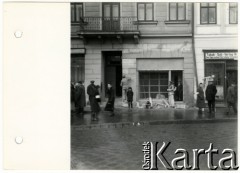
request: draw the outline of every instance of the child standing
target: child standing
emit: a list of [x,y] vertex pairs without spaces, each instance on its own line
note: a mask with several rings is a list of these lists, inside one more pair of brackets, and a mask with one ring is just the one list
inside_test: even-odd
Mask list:
[[134,94],[131,87],[129,87],[127,93],[128,109],[129,107],[129,109],[134,107],[132,105],[133,98],[133,94]]

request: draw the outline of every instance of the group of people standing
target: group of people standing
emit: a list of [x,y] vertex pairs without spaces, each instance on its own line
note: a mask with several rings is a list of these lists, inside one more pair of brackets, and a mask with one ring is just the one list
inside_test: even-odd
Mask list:
[[[91,119],[92,121],[96,121],[99,120],[98,115],[101,110],[99,103],[100,101],[101,103],[100,90],[100,86],[93,83],[96,82],[92,80],[88,86],[87,89],[87,93],[89,96],[89,102],[91,109]],[[75,111],[77,115],[83,115],[84,113],[84,108],[86,105],[86,100],[85,89],[84,85],[82,81],[80,81],[75,84],[75,87],[74,84],[71,84],[71,100],[74,101],[75,105]],[[109,82],[108,87],[107,93],[108,97],[108,100],[105,109],[105,111],[110,111],[111,113],[110,117],[111,116],[114,116],[114,108],[115,94],[111,84]]]
[[[205,92],[205,96],[204,95],[204,88],[202,83],[200,83],[197,92],[197,100],[196,105],[199,109],[199,113],[202,113],[205,106],[205,98],[207,99],[208,105],[209,113],[215,113],[215,98],[217,93],[217,89],[214,84],[214,80],[209,80],[208,85]],[[86,105],[85,87],[82,81],[78,81],[75,85],[71,84],[71,100],[75,102],[75,109],[77,114],[84,115],[84,108]],[[95,85],[93,79],[87,89],[87,93],[89,96],[89,101],[91,109],[91,121],[98,121],[98,115],[101,109],[100,110],[99,102],[101,102],[100,93],[100,85]],[[227,91],[227,95],[226,99],[227,101],[228,109],[227,113],[229,114],[231,106],[236,114],[237,112],[237,87],[235,83],[232,83],[229,87]],[[108,100],[105,107],[104,111],[110,111],[111,115],[109,116],[114,116],[114,111],[115,93],[111,83],[108,83],[107,92]],[[170,84],[167,90],[168,92],[168,101],[170,106],[173,107],[175,106],[175,100],[176,96],[175,95],[177,88],[180,88],[180,93],[182,96],[182,85],[183,84],[179,83],[178,87],[175,87],[174,83],[170,81]],[[124,88],[124,96],[126,93],[125,99],[127,100],[129,109],[133,108],[132,101],[133,103],[133,96],[134,94],[131,87],[126,88],[128,89]]]
[[[214,80],[210,80],[209,82],[208,80],[208,85],[206,89],[205,94],[206,97],[204,97],[203,85],[201,82],[197,90],[197,102],[196,104],[199,109],[199,113],[203,113],[202,112],[205,107],[205,98],[207,99],[208,105],[209,113],[215,113],[216,109],[215,108],[215,100],[217,92],[217,89],[215,85],[214,84]],[[237,114],[237,88],[235,83],[232,83],[228,88],[227,92],[227,96],[226,99],[228,108],[227,113],[228,114],[229,114],[231,106],[233,109],[235,114],[236,112]]]

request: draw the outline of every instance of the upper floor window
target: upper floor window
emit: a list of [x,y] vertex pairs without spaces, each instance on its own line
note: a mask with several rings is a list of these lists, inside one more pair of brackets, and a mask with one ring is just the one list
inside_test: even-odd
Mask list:
[[71,6],[71,22],[79,22],[80,20],[83,16],[83,4],[81,3],[72,3]]
[[154,11],[153,3],[137,3],[137,9],[138,13],[137,11],[138,20],[143,21],[153,21]]
[[169,20],[186,20],[186,3],[169,3]]
[[217,19],[216,15],[217,9],[216,3],[201,3],[200,10],[200,23],[203,24],[215,24],[217,23]]
[[238,22],[238,4],[236,3],[229,3],[229,23],[232,24],[237,24]]

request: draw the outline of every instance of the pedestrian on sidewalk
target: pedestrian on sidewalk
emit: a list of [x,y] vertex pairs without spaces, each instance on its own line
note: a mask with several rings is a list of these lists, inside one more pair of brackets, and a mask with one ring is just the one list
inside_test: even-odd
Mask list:
[[176,92],[176,87],[175,87],[173,82],[171,80],[170,83],[168,90],[167,88],[168,94],[169,104],[171,107],[175,107],[174,94],[175,90]]
[[124,76],[123,74],[122,79],[120,85],[122,88],[122,102],[126,101],[127,100],[127,96],[128,84],[128,80],[125,74]]
[[235,84],[236,83],[232,83],[229,87],[227,91],[227,99],[226,97],[227,101],[228,109],[227,114],[229,114],[231,106],[232,108],[233,106],[234,113],[237,114],[237,103],[236,105],[237,101],[237,88]]
[[90,84],[87,88],[87,94],[89,95],[89,99],[91,110],[91,120],[93,121],[97,120],[97,116],[100,111],[100,107],[97,101],[96,96],[96,95],[100,95],[99,94],[95,85],[94,84],[95,81],[92,80],[90,83]]
[[214,84],[214,80],[212,79],[208,81],[208,85],[205,93],[206,95],[206,99],[208,102],[209,113],[215,112],[215,98],[217,91],[216,86]]
[[96,91],[94,103],[94,119],[92,120],[97,121],[99,120],[98,116],[101,109],[99,105],[99,102],[101,102],[100,93],[99,89],[100,91],[100,87],[98,84],[96,87]]
[[74,84],[72,81],[71,86],[71,102],[74,102],[75,101],[74,97],[75,93],[74,89],[75,91]]
[[196,104],[199,109],[199,113],[203,113],[202,112],[205,107],[205,101],[204,96],[203,85],[204,84],[200,83],[198,88],[197,91],[197,104]]
[[132,104],[133,100],[133,96],[134,94],[131,87],[129,87],[127,93],[128,109],[129,107],[129,109],[133,108]]
[[82,115],[84,114],[84,108],[86,105],[85,87],[84,86],[82,81],[81,81],[77,82],[77,83],[76,87],[74,91],[75,91],[74,94],[75,92],[74,96],[75,100],[76,113]]
[[183,101],[183,86],[181,81],[178,81],[178,84],[176,88],[175,94],[174,94],[176,102],[177,101]]
[[111,116],[114,116],[114,108],[115,94],[114,90],[111,84],[112,83],[108,83],[108,91],[107,89],[108,100],[105,107],[105,111],[110,111],[111,113],[110,117]]

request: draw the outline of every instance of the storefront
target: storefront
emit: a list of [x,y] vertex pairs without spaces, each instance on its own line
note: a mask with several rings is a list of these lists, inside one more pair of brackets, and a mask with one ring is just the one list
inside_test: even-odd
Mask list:
[[[141,58],[137,60],[137,65],[139,85],[139,99],[142,100],[148,99],[150,97],[153,99],[157,99],[161,96],[159,95],[163,95],[167,98],[168,98],[168,94],[167,90],[169,85],[169,81],[173,81],[175,86],[177,87],[178,83],[183,83],[183,71],[184,67],[183,62],[184,58],[157,58],[147,59]],[[183,101],[183,92],[179,92],[181,93],[177,95],[178,97],[174,100],[179,101]]]
[[237,60],[238,54],[237,50],[203,50],[204,54],[205,77],[211,76],[215,76],[214,77],[215,84],[217,88],[216,102],[225,102],[226,100],[227,89],[231,84],[232,83],[238,83],[238,77],[237,79],[238,69],[238,62]]

